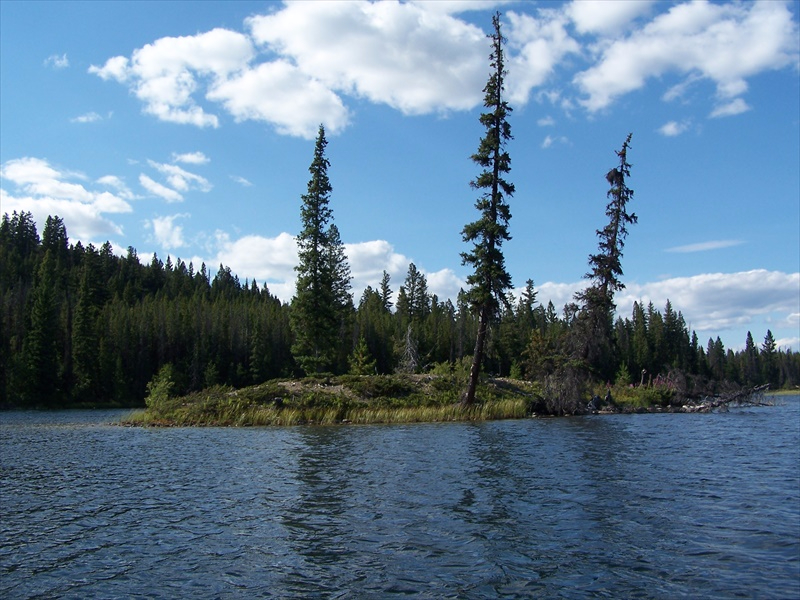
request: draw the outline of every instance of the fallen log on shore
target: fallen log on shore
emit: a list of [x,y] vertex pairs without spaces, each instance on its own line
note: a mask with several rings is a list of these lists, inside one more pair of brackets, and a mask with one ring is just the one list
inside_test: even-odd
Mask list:
[[764,400],[763,395],[769,388],[769,384],[742,389],[730,393],[704,398],[698,403],[694,404],[686,404],[681,407],[682,412],[710,412],[716,410],[726,410],[731,406],[772,406],[772,403]]

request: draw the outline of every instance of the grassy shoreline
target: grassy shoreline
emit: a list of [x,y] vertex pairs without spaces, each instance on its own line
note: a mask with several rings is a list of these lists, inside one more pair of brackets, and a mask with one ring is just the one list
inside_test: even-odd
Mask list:
[[388,376],[349,376],[278,380],[240,389],[217,387],[179,397],[149,397],[146,409],[133,412],[122,420],[120,424],[132,426],[268,426],[273,425],[407,423],[456,421],[478,421],[529,417],[538,395],[537,384],[504,379],[486,380],[480,387],[482,402],[463,408],[459,403],[459,395],[464,386],[454,377],[423,375],[392,375]]
[[556,412],[549,409],[540,383],[502,378],[487,378],[480,383],[477,396],[480,401],[469,407],[460,405],[460,395],[464,388],[463,376],[426,374],[428,375],[328,376],[288,380],[274,380],[259,385],[238,389],[220,386],[178,397],[170,395],[171,383],[167,381],[150,385],[146,409],[136,410],[121,419],[120,424],[127,426],[272,426],[441,422],[515,419],[538,416],[647,412],[697,412],[717,409],[723,404],[710,398],[688,400],[677,395],[674,389],[654,386],[647,387],[613,386],[610,390],[614,401],[609,403],[602,399],[608,390],[603,386],[593,390],[595,406],[589,406],[587,401],[573,401],[570,411]]
[[765,393],[766,396],[795,396],[800,395],[800,388],[795,389],[790,389],[770,390]]

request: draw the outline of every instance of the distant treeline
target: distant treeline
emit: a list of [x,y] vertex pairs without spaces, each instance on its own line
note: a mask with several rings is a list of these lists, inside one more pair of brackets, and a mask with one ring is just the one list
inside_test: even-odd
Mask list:
[[[190,392],[218,384],[240,387],[303,374],[292,353],[291,307],[254,281],[241,282],[230,269],[221,265],[212,279],[204,263],[198,270],[180,260],[162,262],[155,254],[149,264],[141,265],[135,249],[129,248],[126,257],[115,256],[108,241],[99,248],[69,243],[66,229],[60,217],[48,217],[41,239],[30,213],[4,215],[0,227],[0,296],[3,302],[0,329],[0,404],[4,406],[39,406],[66,407],[81,404],[142,405],[147,385],[162,366],[170,363],[178,392]],[[470,362],[478,324],[462,292],[454,303],[429,293],[425,276],[411,263],[405,280],[394,295],[388,274],[354,301],[341,328],[335,369],[336,373],[386,374],[398,371],[459,370]],[[758,345],[748,333],[744,351],[726,350],[718,337],[701,346],[695,333],[689,332],[682,315],[668,303],[663,310],[635,303],[632,316],[615,320],[612,370],[618,383],[646,384],[679,378],[707,391],[724,381],[750,386],[768,383],[775,389],[800,384],[800,354],[778,349],[770,331]],[[576,321],[577,306],[569,304],[561,311],[538,303],[532,280],[518,298],[511,297],[489,336],[485,370],[497,375],[541,381],[561,369],[570,358],[570,333]]]

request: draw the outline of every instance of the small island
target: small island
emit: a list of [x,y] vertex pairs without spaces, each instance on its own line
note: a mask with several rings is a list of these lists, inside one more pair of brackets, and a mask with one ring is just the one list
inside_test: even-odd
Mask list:
[[165,367],[148,386],[147,409],[131,412],[119,424],[129,426],[272,426],[480,421],[544,416],[644,412],[703,412],[726,409],[730,405],[769,405],[763,396],[768,386],[744,389],[737,387],[724,394],[711,397],[688,397],[669,382],[644,387],[610,386],[600,395],[598,389],[588,402],[581,400],[559,404],[549,397],[539,383],[501,377],[481,379],[476,392],[480,401],[466,405],[459,398],[466,380],[464,375],[434,373],[420,374],[319,376],[296,379],[275,380],[241,389],[219,386],[182,396],[173,396],[172,367]]

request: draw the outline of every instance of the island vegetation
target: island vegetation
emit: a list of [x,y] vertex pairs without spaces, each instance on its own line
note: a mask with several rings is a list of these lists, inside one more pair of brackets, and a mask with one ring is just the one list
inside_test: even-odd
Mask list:
[[597,231],[599,251],[589,257],[588,286],[560,311],[551,303],[539,304],[533,278],[514,296],[501,245],[510,239],[508,198],[514,194],[506,143],[511,137],[508,106],[503,97],[503,42],[498,15],[493,21],[491,67],[481,122],[487,129],[472,160],[482,169],[471,186],[479,192],[477,220],[464,226],[462,237],[471,246],[461,259],[475,270],[467,279],[469,287],[451,301],[429,293],[425,275],[412,263],[395,295],[388,272],[353,301],[349,266],[332,211],[324,126],[318,131],[306,194],[302,195],[296,294],[290,303],[280,301],[265,284],[240,279],[223,264],[212,275],[206,266],[156,256],[143,265],[133,247],[118,257],[108,241],[99,248],[70,242],[61,217],[48,218],[40,238],[31,212],[4,214],[0,226],[0,406],[9,407],[145,406],[125,421],[135,424],[248,425],[348,422],[352,423],[469,420],[614,411],[714,409],[743,399],[742,390],[796,389],[800,382],[800,354],[777,347],[770,330],[758,346],[748,332],[743,350],[726,349],[718,336],[703,344],[668,300],[663,309],[637,302],[629,316],[617,314],[613,293],[623,289],[621,258],[628,227],[638,221],[628,208],[634,193],[629,187],[631,134],[616,153],[619,162],[605,175],[608,184],[607,224]]

